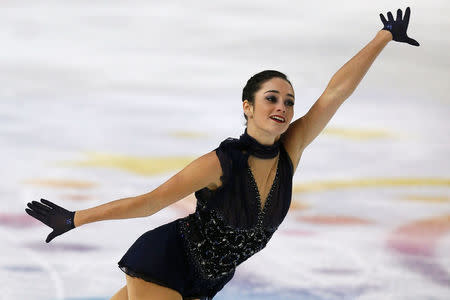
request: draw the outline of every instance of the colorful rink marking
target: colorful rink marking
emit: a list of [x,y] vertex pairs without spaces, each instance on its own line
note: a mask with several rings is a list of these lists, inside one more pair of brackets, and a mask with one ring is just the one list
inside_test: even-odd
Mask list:
[[302,222],[313,224],[328,225],[368,225],[373,223],[373,221],[357,217],[349,216],[324,215],[315,215],[313,216],[302,216],[296,217],[296,220]]
[[47,271],[42,268],[34,266],[26,265],[5,265],[0,268],[9,272],[23,272],[28,273],[39,272],[43,272]]
[[382,186],[389,187],[414,186],[450,186],[450,179],[446,178],[361,178],[363,179],[343,180],[339,180],[317,181],[293,185],[293,193],[304,193],[326,191],[338,189],[369,187],[378,187]]
[[39,186],[43,186],[59,188],[67,188],[88,189],[93,188],[98,186],[98,184],[88,181],[73,180],[55,179],[29,179],[31,180],[26,180],[21,183],[28,184]]
[[180,170],[198,157],[185,156],[181,157],[166,156],[156,157],[139,157],[123,155],[100,153],[86,153],[87,159],[82,161],[67,161],[55,163],[59,166],[72,167],[100,167],[113,168],[140,175],[153,175]]
[[420,220],[404,225],[396,229],[391,235],[391,237],[388,241],[389,247],[397,252],[414,255],[428,256],[432,256],[434,247],[440,238],[448,232],[450,232],[450,215],[446,215],[444,216],[436,217],[428,219]]
[[416,221],[401,226],[392,232],[386,242],[387,247],[390,251],[398,256],[402,264],[411,270],[421,274],[439,284],[450,286],[450,274],[446,268],[439,264],[439,259],[435,257],[436,253],[437,244],[446,234],[450,233],[450,215],[445,215]]
[[398,134],[394,134],[390,131],[386,130],[366,129],[344,128],[330,127],[326,127],[322,133],[328,135],[336,136],[348,139],[360,141],[361,140],[379,139],[392,138],[397,138],[401,136]]
[[280,228],[279,233],[284,235],[299,236],[309,236],[319,234],[316,232],[311,231],[296,229],[281,229]]
[[203,139],[209,136],[203,132],[185,131],[179,130],[175,130],[177,131],[172,131],[167,134],[170,136],[176,138],[186,138],[190,140],[194,139],[198,139],[202,138]]
[[41,226],[41,222],[29,216],[28,214],[24,213],[17,214],[7,213],[0,213],[0,226],[4,227],[22,229],[24,228],[35,227]]
[[409,195],[405,195],[398,197],[403,200],[419,202],[436,203],[445,203],[450,202],[450,197],[447,195],[432,195],[434,196],[426,195],[417,195],[407,194]]
[[56,243],[52,241],[51,243],[47,243],[40,241],[35,242],[29,242],[22,245],[26,248],[38,251],[47,252],[85,252],[100,251],[102,247],[93,246],[88,244],[72,243],[66,243],[59,241]]
[[[440,264],[438,257],[435,256],[437,248],[437,242],[446,234],[450,231],[450,215],[436,217],[417,221],[401,226],[390,235],[387,244],[390,251],[396,254],[401,264],[409,270],[419,273],[436,283],[446,287],[450,286],[450,275],[447,268]],[[298,184],[293,187],[293,192],[298,193],[319,192],[337,189],[342,189],[368,187],[393,187],[426,186],[437,186],[450,187],[450,179],[444,178],[366,178],[366,179],[330,181],[315,182],[307,184]],[[370,224],[372,221],[350,216],[325,216],[318,215],[314,216],[298,216],[295,220],[315,224],[338,225],[357,225]],[[439,204],[448,202],[448,195],[409,195],[399,197],[404,200]]]
[[91,196],[87,195],[73,194],[63,194],[65,195],[61,195],[57,198],[68,200],[75,201],[90,201],[95,200],[98,198],[96,197]]

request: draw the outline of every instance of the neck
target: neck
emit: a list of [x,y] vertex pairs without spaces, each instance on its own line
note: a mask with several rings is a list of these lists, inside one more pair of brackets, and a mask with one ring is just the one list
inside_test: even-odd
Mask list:
[[258,130],[252,126],[247,126],[247,134],[249,135],[263,145],[272,145],[277,141],[279,140],[280,136],[280,135],[275,136]]
[[271,143],[265,145],[256,139],[248,133],[248,129],[246,129],[239,139],[239,143],[241,150],[246,150],[249,155],[253,155],[259,158],[268,159],[276,157],[278,155],[280,146],[280,141],[278,140]]

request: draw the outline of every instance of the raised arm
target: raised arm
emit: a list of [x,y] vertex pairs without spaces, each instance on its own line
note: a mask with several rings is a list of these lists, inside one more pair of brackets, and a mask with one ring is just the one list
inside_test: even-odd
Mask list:
[[133,218],[144,217],[152,215],[164,208],[213,182],[217,182],[221,175],[222,171],[220,162],[214,150],[193,161],[178,173],[154,190],[148,193],[133,197],[125,198],[113,201],[94,207],[88,209],[71,212],[45,199],[41,199],[42,203],[35,201],[28,203],[27,213],[55,230],[47,237],[46,242],[49,242],[55,237],[74,228],[85,224],[104,220]]
[[350,96],[364,76],[376,57],[392,38],[391,33],[384,31],[380,31],[364,48],[334,74],[325,90],[322,94],[305,115],[291,123],[289,127],[282,137],[283,143],[291,156],[293,163],[295,169],[305,148],[319,135],[344,101]]
[[291,123],[288,129],[283,135],[283,143],[290,153],[295,167],[296,167],[303,151],[320,133],[325,127],[341,105],[353,92],[359,84],[378,55],[391,40],[407,43],[415,46],[419,46],[418,42],[408,37],[406,33],[409,21],[410,10],[408,6],[403,19],[401,10],[397,10],[397,19],[394,21],[392,13],[388,11],[389,22],[380,14],[384,26],[369,43],[335,73],[323,93],[304,116]]
[[392,38],[391,34],[386,31],[380,31],[371,41],[350,60],[334,74],[325,90],[305,115],[294,122],[299,122],[300,131],[303,135],[303,148],[310,144],[318,135],[322,131],[341,105],[353,92],[359,84],[376,58],[379,54]]

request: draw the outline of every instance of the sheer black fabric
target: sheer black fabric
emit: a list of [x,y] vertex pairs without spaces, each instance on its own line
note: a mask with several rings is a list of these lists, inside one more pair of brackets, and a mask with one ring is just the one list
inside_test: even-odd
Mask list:
[[[208,209],[214,209],[222,215],[228,225],[239,228],[250,228],[256,225],[261,205],[257,200],[258,192],[256,187],[250,188],[255,185],[253,176],[249,168],[248,160],[249,154],[239,148],[238,139],[229,138],[224,141],[215,150],[220,161],[223,174],[221,178],[222,184],[219,188],[213,191],[205,188],[195,192],[197,200],[197,210],[204,206]],[[283,220],[289,208],[292,192],[292,187],[293,165],[282,143],[280,143],[280,155],[277,167],[278,179],[275,179],[271,196],[271,202],[266,203],[263,225],[267,228],[276,229]]]
[[[252,141],[254,147],[245,146],[241,139],[227,138],[215,150],[220,162],[223,174],[221,177],[222,185],[214,191],[206,187],[195,192],[197,200],[196,212],[143,234],[128,251],[119,263],[119,267],[128,275],[142,278],[148,281],[157,283],[179,291],[185,300],[194,298],[211,299],[233,278],[237,266],[265,247],[275,231],[284,219],[290,206],[292,191],[293,165],[282,143],[269,146],[257,145]],[[274,157],[279,153],[275,178],[262,210],[255,180],[248,164],[249,153],[257,153],[264,157]]]

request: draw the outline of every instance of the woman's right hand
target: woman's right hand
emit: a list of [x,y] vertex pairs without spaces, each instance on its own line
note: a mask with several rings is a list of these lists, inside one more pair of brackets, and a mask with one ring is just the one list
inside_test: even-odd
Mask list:
[[24,210],[31,216],[37,219],[54,230],[47,236],[46,243],[48,243],[57,236],[62,234],[74,228],[75,228],[74,221],[75,211],[69,211],[45,199],[41,199],[41,202],[35,201],[30,202],[26,205],[30,208]]

